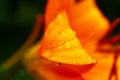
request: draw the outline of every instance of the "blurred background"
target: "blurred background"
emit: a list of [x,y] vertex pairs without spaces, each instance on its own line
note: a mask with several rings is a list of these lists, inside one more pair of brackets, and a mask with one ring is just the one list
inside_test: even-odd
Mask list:
[[[34,26],[35,20],[37,14],[42,13],[44,12],[44,8],[46,1],[47,0],[0,0],[0,63],[2,63],[4,61],[14,53],[25,41],[29,35],[32,30],[33,26]],[[27,80],[31,80],[31,77],[24,72],[22,68],[19,73],[15,73],[17,74],[13,80],[22,80],[20,79]]]
[[[44,13],[44,11],[45,5],[47,0],[0,0],[0,63],[2,63],[4,61],[14,53],[22,44],[25,41],[32,30],[33,26],[35,22],[36,15],[40,13]],[[108,17],[111,22],[118,17],[120,17],[120,0],[97,0],[97,4],[98,6],[106,17]],[[12,80],[34,80],[22,69],[21,69]],[[120,30],[120,24],[119,24],[112,33],[113,35],[118,34],[119,34]]]

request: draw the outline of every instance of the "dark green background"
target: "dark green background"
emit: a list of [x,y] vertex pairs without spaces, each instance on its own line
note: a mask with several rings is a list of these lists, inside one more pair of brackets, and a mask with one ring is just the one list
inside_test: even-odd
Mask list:
[[35,22],[36,15],[40,13],[43,13],[45,4],[45,0],[0,0],[0,56],[1,54],[0,58],[0,62],[4,60],[17,50],[23,42],[24,42],[31,31]]
[[[36,15],[44,12],[44,8],[46,3],[46,0],[0,0],[0,63],[2,62],[13,54],[22,44],[24,42],[31,31],[33,27],[35,20]],[[98,6],[102,11],[106,17],[108,17],[111,22],[116,18],[120,16],[120,0],[97,0]],[[20,76],[22,75],[22,77],[21,78],[25,80],[30,80],[29,78],[23,75],[24,73],[25,72],[21,70],[21,72],[17,74]],[[120,31],[120,25],[118,25],[116,29],[111,33],[115,34],[118,34]],[[18,76],[13,79],[18,80],[19,77]]]
[[[33,26],[34,26],[35,20],[37,14],[42,13],[44,12],[44,8],[46,1],[47,0],[0,0],[0,64],[13,54],[24,42],[27,38],[32,30]],[[15,77],[12,78],[12,80],[32,80],[31,76],[30,76],[21,68],[20,70]]]

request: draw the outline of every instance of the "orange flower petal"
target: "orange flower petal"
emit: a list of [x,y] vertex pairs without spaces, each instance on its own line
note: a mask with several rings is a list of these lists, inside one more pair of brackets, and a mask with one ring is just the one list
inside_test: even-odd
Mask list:
[[74,4],[72,5],[67,8],[67,12],[70,23],[71,26],[74,31],[76,31],[76,33],[81,42],[86,49],[86,45],[89,45],[92,41],[94,41],[92,42],[97,41],[104,36],[104,35],[109,28],[109,23],[107,19],[105,18],[101,12],[97,7],[94,0],[86,0],[82,2],[77,4],[78,5]]
[[[63,64],[59,64],[58,62],[54,62],[50,60],[43,58],[37,56],[39,55],[36,55],[37,52],[40,46],[40,43],[36,44],[38,45],[35,45],[27,51],[26,55],[24,56],[26,61],[24,61],[25,63],[26,68],[28,71],[29,72],[34,76],[38,78],[40,79],[38,80],[41,80],[41,75],[43,78],[47,78],[44,80],[108,80],[111,69],[113,64],[114,54],[112,53],[105,53],[97,52],[93,53],[92,57],[96,59],[97,59],[97,63],[96,63],[93,68],[93,64],[89,65],[79,65]],[[118,60],[118,66],[116,67],[119,68],[120,67],[119,63],[120,65],[120,56]],[[120,70],[118,69],[118,71],[119,79],[117,80],[119,80],[120,78],[120,74],[119,76]]]
[[44,57],[52,61],[63,63],[69,64],[82,65],[89,64],[97,62],[96,61],[92,59],[91,58],[82,47],[79,41],[76,37],[75,34],[70,27],[67,17],[66,13],[64,12],[60,12],[62,13],[58,14],[56,18],[51,22],[46,31],[42,41],[40,51],[39,49],[39,54]]
[[120,54],[117,61],[117,72],[118,80],[120,80]]
[[61,0],[63,1],[59,0],[47,0],[47,3],[45,13],[45,28],[48,27],[49,23],[55,18],[58,13],[60,13],[61,10],[62,12],[62,10],[67,8],[74,0],[68,0],[70,1],[66,0]]
[[82,78],[81,73],[84,73],[90,70],[94,65],[95,64],[83,65],[77,65],[65,64],[61,63],[61,64],[54,62],[51,61],[46,59],[47,60],[43,59],[45,61],[44,64],[44,68],[48,71],[52,72],[54,74],[58,74],[56,75],[63,77],[61,76],[73,78],[77,77],[75,78],[80,77]]
[[96,59],[97,61],[96,65],[86,73],[83,73],[84,80],[110,80],[108,79],[110,75],[110,74],[113,64],[114,60],[113,62],[114,58],[114,53],[110,53],[108,52],[104,53],[100,52],[96,52],[92,54],[92,57]]
[[96,47],[97,42],[98,44],[99,39],[101,39],[106,33],[109,28],[109,24],[110,24],[109,22],[99,9],[98,9],[96,5],[95,0],[87,0],[81,1],[77,3],[76,4],[74,0],[68,0],[70,1],[64,0],[65,1],[57,0],[49,0],[47,4],[45,15],[45,23],[46,27],[45,25],[46,28],[47,26],[56,16],[61,10],[65,9],[68,16],[68,20],[69,18],[71,28],[75,31],[77,36],[81,42],[82,46],[88,50],[86,51],[93,52]]

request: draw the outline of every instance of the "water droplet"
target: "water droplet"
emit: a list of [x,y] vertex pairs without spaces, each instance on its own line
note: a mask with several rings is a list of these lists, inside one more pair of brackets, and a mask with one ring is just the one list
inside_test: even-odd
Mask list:
[[91,60],[91,57],[89,55],[88,59]]
[[62,36],[65,36],[65,32],[62,32]]
[[67,52],[66,55],[69,55],[71,53]]
[[68,48],[72,47],[71,46],[71,41],[70,43],[69,41],[65,43],[65,47]]
[[73,63],[76,63],[76,61],[73,61]]
[[62,18],[61,15],[56,16],[61,19]]

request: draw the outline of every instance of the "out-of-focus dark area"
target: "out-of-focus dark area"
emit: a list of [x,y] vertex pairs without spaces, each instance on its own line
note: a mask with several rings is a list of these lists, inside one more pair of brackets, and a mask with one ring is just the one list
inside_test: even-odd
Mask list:
[[46,0],[0,0],[0,54],[1,54],[0,58],[0,62],[4,61],[7,58],[18,49],[21,45],[26,39],[32,30],[33,26],[34,26],[35,20],[37,14],[42,13],[44,12],[44,8]]
[[[14,53],[15,53],[15,52],[25,41],[29,35],[32,30],[33,27],[35,22],[36,15],[44,12],[44,8],[46,1],[47,0],[0,0],[0,64],[8,58]],[[27,80],[31,80],[31,76],[30,76],[25,72],[24,71],[22,68],[18,73],[16,73],[17,75],[11,80],[22,80],[20,79]]]
[[[36,15],[44,12],[45,4],[46,4],[46,0],[0,0],[0,56],[0,63],[2,62],[12,55],[22,44],[25,41],[32,30],[33,26],[35,22]],[[108,17],[111,22],[118,17],[120,17],[120,0],[97,0],[98,7],[100,8],[106,17]],[[119,24],[113,32],[113,34],[118,34],[120,31],[120,26]],[[24,75],[24,73],[23,74],[22,71],[18,74],[23,75]],[[19,77],[16,77],[15,80],[18,80]],[[23,80],[29,80],[28,78],[27,78]],[[26,76],[24,76],[20,78],[24,79],[22,78]]]
[[[120,17],[120,0],[96,0],[97,4],[99,8],[102,12],[104,15],[105,16],[108,18],[111,23],[116,20],[116,19]],[[113,36],[117,34],[120,34],[120,23],[116,25],[116,26],[112,31],[109,36]]]
[[120,17],[120,0],[96,0],[97,2],[97,4],[100,9],[101,11],[102,9],[102,11],[107,18],[109,18],[109,19],[111,22],[118,17]]

